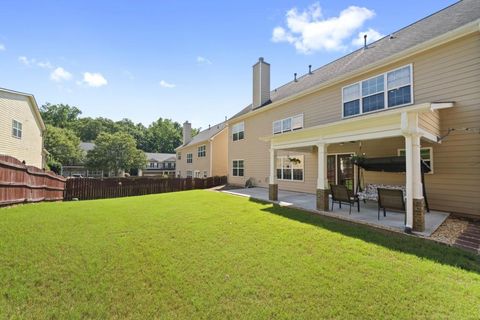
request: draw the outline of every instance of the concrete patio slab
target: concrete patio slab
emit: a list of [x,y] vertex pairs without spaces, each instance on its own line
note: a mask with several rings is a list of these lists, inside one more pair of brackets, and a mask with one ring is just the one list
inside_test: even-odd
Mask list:
[[[336,203],[333,211],[328,212],[316,210],[316,198],[314,194],[296,192],[279,190],[278,195],[279,201],[268,201],[268,189],[257,187],[252,188],[247,188],[228,190],[222,192],[237,195],[279,204],[279,205],[293,207],[333,217],[386,229],[403,232],[405,215],[397,212],[387,211],[387,217],[381,216],[379,221],[378,216],[377,203],[367,201],[367,203],[360,202],[360,212],[357,212],[357,208],[352,208],[352,213],[349,214],[349,205],[342,205],[341,209]],[[416,234],[424,237],[428,237],[449,217],[449,213],[430,210],[430,212],[425,214],[425,232],[413,232]]]

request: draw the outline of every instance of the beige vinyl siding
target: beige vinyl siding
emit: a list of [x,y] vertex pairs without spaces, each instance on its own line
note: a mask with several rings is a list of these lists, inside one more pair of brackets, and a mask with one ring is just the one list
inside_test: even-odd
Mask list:
[[228,130],[224,129],[213,138],[212,145],[213,150],[212,157],[212,176],[226,176],[228,172]]
[[[176,160],[176,172],[181,171],[181,177],[184,178],[187,176],[187,171],[192,171],[192,176],[194,176],[194,172],[198,170],[201,172],[201,176],[203,177],[203,172],[207,170],[207,176],[210,176],[210,141],[206,141],[194,145],[185,147],[176,151],[181,153],[181,160]],[[198,157],[198,146],[206,145],[206,157]],[[192,152],[192,163],[187,163],[187,154]]]
[[[43,164],[42,162],[43,158],[42,155],[43,145],[42,130],[32,110],[34,107],[28,97],[23,95],[6,92],[0,90],[0,154],[4,154],[12,156],[22,161],[25,161],[27,165],[31,165],[42,168]],[[21,140],[12,136],[12,119],[22,123],[22,135]]]
[[[245,121],[245,139],[233,142],[229,131],[229,183],[243,185],[247,179],[253,177],[259,186],[268,187],[269,165],[269,143],[258,138],[272,135],[272,121],[304,113],[304,127],[310,127],[342,120],[342,87],[393,69],[410,64],[413,66],[413,91],[415,104],[444,101],[455,101],[455,107],[421,115],[419,120],[420,126],[434,134],[445,134],[448,128],[479,127],[480,119],[480,34],[476,33],[451,42],[409,58],[350,79],[334,86],[329,87],[243,119],[229,123],[230,129],[236,122]],[[480,137],[479,133],[456,131],[439,144],[432,144],[422,141],[422,146],[432,146],[434,151],[434,174],[427,175],[426,181],[431,208],[452,212],[475,215],[480,215],[480,197],[473,195],[480,180]],[[279,188],[314,193],[316,188],[316,149],[305,153],[305,182],[279,182]],[[370,181],[399,184],[404,183],[404,174],[365,174]],[[372,154],[385,155],[396,155],[396,148],[403,148],[403,138],[399,137],[397,142],[386,149],[382,146],[389,143],[387,139],[376,144],[378,150],[372,150]],[[245,159],[245,177],[231,177],[232,159]],[[334,152],[334,146],[330,146],[328,152]]]
[[[218,176],[223,176],[227,174],[228,147],[227,138],[228,130],[225,129],[218,133],[210,140],[204,141],[194,145],[190,145],[176,150],[176,154],[181,153],[181,160],[176,159],[176,173],[180,171],[182,179],[186,177],[187,171],[192,171],[193,177],[195,171],[200,171],[202,177],[205,170],[208,177],[217,175]],[[198,146],[206,145],[206,157],[198,157]],[[192,153],[193,163],[187,163],[187,153]],[[212,146],[213,148],[213,153],[211,158]],[[212,166],[209,164],[212,159]]]

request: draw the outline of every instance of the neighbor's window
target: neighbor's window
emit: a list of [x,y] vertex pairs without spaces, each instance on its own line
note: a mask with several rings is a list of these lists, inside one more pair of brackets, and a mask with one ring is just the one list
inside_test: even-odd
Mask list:
[[196,178],[200,178],[200,171],[199,170],[195,170],[194,173],[194,177]]
[[[421,158],[430,168],[430,173],[433,173],[433,148],[431,147],[422,147],[424,148],[420,148],[420,154]],[[401,156],[405,156],[405,149],[398,149],[398,155]]]
[[304,155],[296,155],[294,156],[278,156],[276,160],[276,167],[277,179],[282,180],[303,181],[304,173]]
[[278,120],[273,122],[273,134],[278,134],[283,132],[287,132],[297,130],[303,128],[303,114],[300,114],[295,116],[280,120]]
[[186,175],[187,178],[191,178],[192,176],[192,171],[191,170],[187,170]]
[[191,153],[187,153],[187,163],[193,163],[193,154]]
[[155,166],[155,162],[150,162],[150,168],[154,168]]
[[232,169],[233,167],[233,173],[232,171],[233,176],[244,176],[244,160],[233,160],[233,164]]
[[177,160],[181,160],[181,152],[178,152],[177,155]]
[[207,178],[207,171],[203,171],[203,177],[206,178]]
[[15,137],[21,139],[22,137],[22,123],[15,120],[12,120],[12,133],[13,137]]
[[197,152],[198,157],[205,157],[206,155],[206,145],[201,145],[203,146],[199,146]]
[[232,131],[232,137],[233,141],[241,140],[244,139],[244,122],[241,122],[234,125],[233,124]]
[[388,108],[410,104],[413,102],[412,79],[412,66],[408,65],[362,81],[342,88],[343,110],[343,116],[347,117],[360,114],[367,113]]

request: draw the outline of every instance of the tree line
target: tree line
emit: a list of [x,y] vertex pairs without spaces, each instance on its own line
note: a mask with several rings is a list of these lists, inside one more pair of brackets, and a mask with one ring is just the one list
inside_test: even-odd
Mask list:
[[[119,121],[114,121],[110,119],[101,117],[94,118],[90,117],[81,117],[82,112],[79,108],[65,104],[53,104],[47,103],[39,109],[47,128],[45,133],[44,146],[48,153],[48,167],[57,173],[61,171],[61,166],[82,163],[92,170],[101,170],[117,174],[120,170],[129,171],[130,169],[141,168],[147,163],[144,152],[175,153],[174,149],[182,144],[182,125],[170,119],[159,118],[147,127],[140,123],[135,123],[131,120],[126,118]],[[95,142],[95,149],[86,154],[79,148],[81,142]],[[192,129],[192,135],[197,134],[200,129]]]

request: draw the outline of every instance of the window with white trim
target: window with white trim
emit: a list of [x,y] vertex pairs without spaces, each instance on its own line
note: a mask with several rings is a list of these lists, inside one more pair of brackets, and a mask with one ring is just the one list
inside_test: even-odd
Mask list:
[[191,153],[187,153],[187,155],[186,162],[189,163],[193,163],[193,154]]
[[347,86],[342,89],[343,113],[343,117],[348,117],[361,114],[368,113],[379,110],[406,105],[413,103],[413,88],[412,65],[408,65]]
[[232,126],[232,137],[233,141],[241,140],[244,139],[244,122],[240,122]]
[[197,152],[198,157],[205,157],[206,155],[206,145],[203,145],[198,147]]
[[186,172],[186,176],[187,178],[191,178],[192,176],[192,171],[191,170],[187,170]]
[[181,152],[178,152],[177,155],[177,160],[181,160]]
[[233,160],[232,169],[232,175],[235,176],[244,176],[244,160]]
[[12,136],[16,138],[21,139],[22,137],[22,123],[18,121],[14,120],[12,120]]
[[278,156],[276,160],[276,167],[277,179],[282,180],[303,181],[304,173],[304,155],[295,155],[293,156]]
[[205,171],[207,170],[203,171],[203,177],[206,178],[207,178],[208,174],[207,176],[207,171]]
[[196,178],[200,178],[200,171],[199,170],[195,170],[194,173],[194,177]]
[[[421,160],[423,160],[425,164],[427,164],[430,168],[430,172],[428,173],[433,173],[433,148],[431,147],[423,147],[421,148],[420,149],[420,154]],[[405,149],[398,149],[397,153],[399,157],[400,156],[404,156],[407,154],[406,153]]]
[[304,118],[302,114],[279,120],[273,122],[273,134],[280,134],[280,133],[292,131],[297,130],[303,128],[303,122]]

